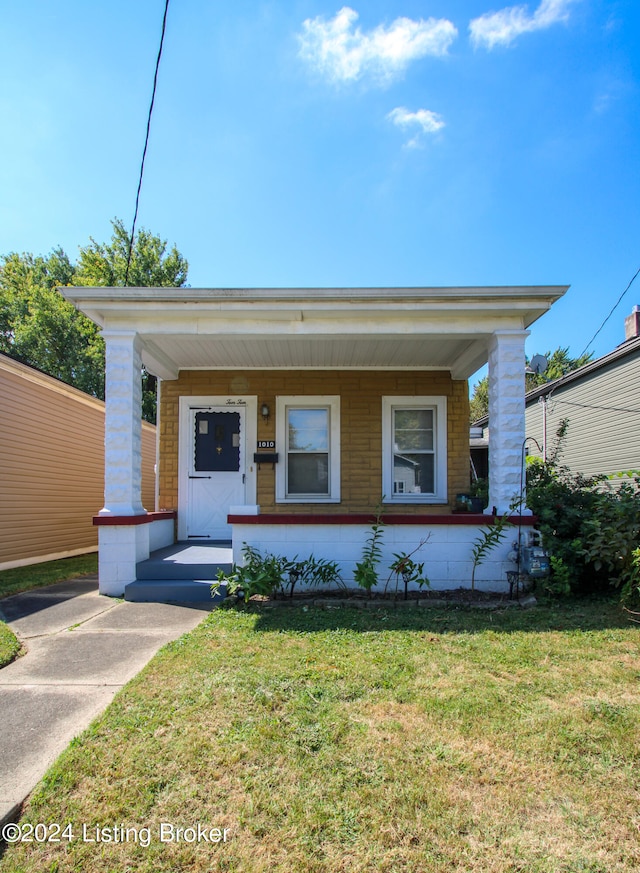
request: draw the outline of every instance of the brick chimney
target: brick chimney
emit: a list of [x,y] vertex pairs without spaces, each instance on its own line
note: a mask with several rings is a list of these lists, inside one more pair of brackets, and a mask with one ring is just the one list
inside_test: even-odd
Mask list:
[[640,336],[640,306],[635,305],[630,315],[625,318],[625,340],[629,340]]

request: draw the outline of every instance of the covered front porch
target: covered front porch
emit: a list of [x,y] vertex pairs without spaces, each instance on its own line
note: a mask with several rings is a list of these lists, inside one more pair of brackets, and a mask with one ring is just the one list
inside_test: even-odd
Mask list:
[[[506,512],[521,488],[524,433],[524,347],[528,327],[566,291],[565,286],[478,288],[254,289],[67,288],[62,293],[101,326],[106,345],[105,505],[98,513],[101,592],[118,597],[138,578],[139,568],[156,550],[184,540],[231,539],[236,560],[244,542],[274,546],[280,540],[296,555],[340,549],[346,562],[357,560],[362,540],[381,494],[394,532],[389,544],[405,536],[420,541],[427,533],[441,588],[469,584],[465,554],[487,518],[455,520],[455,494],[468,488],[468,378],[487,362],[489,371],[489,405],[492,425],[488,514]],[[283,459],[289,437],[284,415],[302,398],[307,407],[326,410],[328,449],[320,447],[329,491],[301,500],[288,494]],[[426,410],[434,429],[432,480],[427,486],[398,473],[393,464],[403,453],[393,445],[394,409]],[[158,458],[161,486],[152,512],[143,507],[140,494],[141,367],[159,377],[161,443]],[[220,431],[219,458],[198,444]],[[485,580],[487,585],[503,584],[496,577]]]

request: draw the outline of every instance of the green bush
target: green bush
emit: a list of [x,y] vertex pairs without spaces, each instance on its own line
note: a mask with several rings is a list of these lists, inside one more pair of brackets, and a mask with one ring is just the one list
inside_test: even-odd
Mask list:
[[290,560],[270,553],[262,554],[254,547],[244,544],[242,565],[233,565],[230,574],[220,570],[216,581],[210,588],[213,597],[225,586],[227,595],[241,596],[246,603],[253,595],[272,596],[288,592],[292,597],[295,586],[299,583],[312,587],[345,587],[336,562],[312,556],[304,560],[298,560],[297,556]]
[[[582,593],[602,591],[612,586],[621,589],[623,597],[627,599],[638,592],[640,570],[638,559],[633,555],[638,548],[640,529],[640,478],[634,475],[615,488],[605,476],[588,477],[573,473],[557,463],[557,451],[549,461],[530,464],[527,470],[527,504],[538,517],[544,544],[551,557],[552,576],[542,583],[553,593]],[[558,432],[560,444],[566,430],[565,424]]]
[[339,568],[337,562],[310,555],[308,559],[298,560],[297,556],[290,561],[285,561],[285,570],[288,577],[288,581],[289,591],[289,595],[293,596],[294,589],[297,583],[314,588],[330,589],[334,587],[345,588],[345,584],[340,575]]
[[212,596],[216,596],[222,587],[226,587],[226,594],[242,596],[246,603],[253,595],[271,596],[282,586],[285,569],[285,560],[273,555],[264,556],[256,549],[244,543],[243,550],[243,565],[233,565],[230,574],[219,569],[217,580],[211,587]]
[[11,662],[19,653],[21,649],[21,644],[9,626],[0,620],[0,668]]

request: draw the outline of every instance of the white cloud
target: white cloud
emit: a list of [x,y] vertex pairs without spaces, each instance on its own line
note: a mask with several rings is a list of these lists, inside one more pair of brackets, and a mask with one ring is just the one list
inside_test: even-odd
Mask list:
[[300,36],[300,55],[322,73],[335,82],[354,81],[367,74],[384,82],[403,72],[411,61],[427,56],[441,56],[446,54],[449,47],[457,35],[457,30],[451,22],[445,19],[413,20],[405,17],[397,18],[388,27],[381,25],[365,33],[357,25],[358,13],[345,5],[332,19],[321,17],[304,20]]
[[416,134],[406,143],[407,147],[413,148],[417,147],[421,144],[424,135],[436,133],[445,126],[445,123],[437,113],[424,109],[420,109],[414,112],[410,111],[404,107],[397,107],[390,112],[387,117],[392,123],[401,128],[406,129],[416,130]]
[[472,42],[477,46],[484,46],[490,50],[497,45],[509,45],[521,34],[543,29],[567,20],[569,16],[569,7],[578,0],[543,0],[532,15],[527,6],[515,6],[506,8],[497,12],[487,13],[471,21],[469,26]]

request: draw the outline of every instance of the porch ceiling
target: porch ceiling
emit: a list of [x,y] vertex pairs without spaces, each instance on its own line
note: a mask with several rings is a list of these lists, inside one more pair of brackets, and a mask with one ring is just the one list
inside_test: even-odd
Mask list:
[[156,367],[179,363],[180,369],[235,368],[259,369],[294,368],[423,368],[450,369],[456,361],[465,357],[472,351],[481,358],[484,352],[481,347],[476,350],[477,342],[469,338],[446,339],[437,337],[427,339],[407,337],[401,339],[375,336],[359,337],[351,336],[329,337],[291,337],[284,336],[261,338],[249,335],[213,337],[152,335],[145,335],[143,356],[145,363],[153,361]]
[[485,288],[283,289],[97,288],[62,288],[60,292],[106,331],[135,331],[143,342],[143,359],[149,371],[166,379],[176,378],[181,369],[210,368],[416,368],[449,370],[455,379],[467,378],[486,362],[492,334],[499,330],[524,330],[537,319],[568,289],[565,285]]

